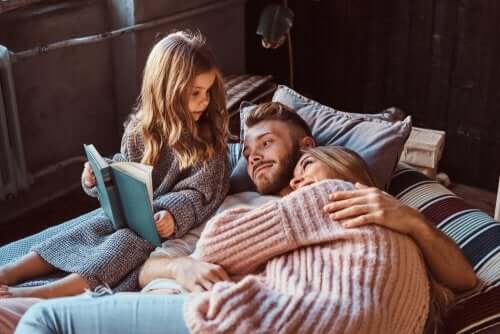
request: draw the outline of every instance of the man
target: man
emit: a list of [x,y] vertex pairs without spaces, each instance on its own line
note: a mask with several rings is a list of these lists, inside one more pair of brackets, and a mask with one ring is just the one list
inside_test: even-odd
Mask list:
[[[34,306],[23,319],[18,329],[20,333],[44,333],[54,331],[67,333],[76,332],[106,333],[111,332],[134,332],[163,333],[168,329],[177,332],[188,332],[182,315],[183,295],[174,296],[125,294],[101,298],[68,298],[41,303]],[[389,195],[377,189],[358,186],[358,190],[331,193],[331,202],[323,208],[346,227],[351,228],[373,223],[381,225],[412,237],[420,248],[430,270],[439,282],[455,291],[462,291],[474,287],[477,279],[472,269],[454,242],[428,223],[418,211],[404,205]],[[267,103],[260,106],[246,118],[247,132],[244,142],[244,154],[248,162],[248,173],[260,194],[283,196],[291,191],[289,184],[301,149],[315,145],[309,129],[303,119],[280,103]],[[158,252],[148,259],[141,270],[139,281],[142,287],[149,285],[148,291],[154,291],[151,285],[158,284],[157,289],[162,289],[162,280],[166,280],[168,289],[172,288],[171,281],[175,281],[184,291],[193,292],[208,290],[216,283],[228,279],[224,269],[216,265],[202,262],[186,255],[194,248],[196,236],[191,235],[189,240],[175,241],[170,244],[171,248]],[[259,204],[258,197],[254,195],[249,197],[255,206]]]

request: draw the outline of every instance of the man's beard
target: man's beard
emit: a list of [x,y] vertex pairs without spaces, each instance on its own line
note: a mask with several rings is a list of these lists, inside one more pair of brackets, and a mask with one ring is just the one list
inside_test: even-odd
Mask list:
[[277,194],[288,185],[293,176],[294,169],[301,156],[300,148],[298,144],[294,144],[291,152],[282,160],[278,166],[280,168],[275,175],[270,175],[271,179],[265,178],[265,180],[259,184],[256,183],[257,191],[263,194]]

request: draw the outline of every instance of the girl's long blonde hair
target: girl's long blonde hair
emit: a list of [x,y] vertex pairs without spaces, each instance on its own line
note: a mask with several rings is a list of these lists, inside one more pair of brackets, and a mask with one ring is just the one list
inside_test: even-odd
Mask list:
[[[153,165],[158,161],[160,153],[165,146],[171,147],[182,169],[188,168],[201,162],[205,163],[217,152],[224,152],[228,149],[226,144],[229,133],[228,127],[229,119],[226,107],[226,99],[224,85],[221,75],[215,64],[214,58],[202,34],[185,31],[179,31],[170,34],[162,39],[154,46],[149,55],[145,66],[141,91],[136,108],[138,121],[136,129],[142,133],[145,149],[142,163]],[[188,110],[189,95],[195,76],[209,71],[215,71],[215,80],[209,91],[210,102],[202,117],[196,122]]]
[[338,146],[321,146],[319,147],[307,148],[303,150],[303,153],[307,153],[326,164],[338,174],[340,179],[354,183],[358,182],[368,186],[375,186],[376,184],[374,177],[372,176],[366,163],[356,152],[346,148]]

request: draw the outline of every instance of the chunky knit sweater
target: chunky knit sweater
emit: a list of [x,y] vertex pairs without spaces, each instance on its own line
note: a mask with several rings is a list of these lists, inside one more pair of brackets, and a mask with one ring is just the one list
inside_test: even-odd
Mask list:
[[[102,208],[74,219],[79,221],[73,228],[62,231],[42,242],[33,246],[31,250],[35,252],[54,267],[64,272],[78,274],[87,280],[89,287],[93,289],[102,284],[106,284],[116,291],[132,291],[138,289],[138,276],[140,267],[154,249],[152,245],[127,228],[116,230]],[[229,188],[229,178],[228,161],[225,152],[219,152],[205,164],[199,164],[181,171],[174,153],[169,147],[165,147],[160,153],[159,161],[153,166],[152,178],[154,191],[153,211],[168,210],[175,219],[175,237],[181,237],[194,227],[203,223],[211,217],[222,202]],[[114,161],[124,161],[140,162],[144,152],[144,143],[141,135],[133,130],[138,121],[132,120],[126,128],[122,139],[121,152],[114,157]],[[95,187],[90,189],[83,185],[86,192],[93,197],[97,195]]]
[[190,297],[184,309],[186,322],[192,333],[422,333],[425,324],[429,305],[429,287],[424,262],[415,243],[407,236],[373,225],[358,228],[346,229],[323,212],[322,207],[328,202],[328,194],[336,190],[352,189],[352,184],[336,180],[327,180],[301,189],[277,201],[271,202],[254,210],[234,209],[213,218],[207,225],[199,242],[201,260],[221,265],[237,282],[217,282],[211,291]]
[[[154,165],[152,177],[153,178],[154,200],[153,205],[154,211],[167,210],[173,215],[176,225],[174,237],[178,238],[182,236],[193,227],[202,223],[212,216],[224,199],[229,189],[229,170],[226,152],[219,152],[205,164],[199,164],[185,170],[180,170],[178,161],[171,147],[164,147],[160,154],[158,162]],[[133,117],[126,127],[122,140],[120,153],[114,155],[112,161],[122,161],[141,162],[144,155],[145,147],[141,134],[134,130],[139,120]],[[82,178],[82,185],[85,192],[90,196],[97,197],[96,187],[90,188],[86,187]]]

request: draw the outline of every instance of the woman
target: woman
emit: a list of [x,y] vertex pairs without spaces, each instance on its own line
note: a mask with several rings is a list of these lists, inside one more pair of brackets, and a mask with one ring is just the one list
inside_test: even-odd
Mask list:
[[220,265],[232,276],[246,276],[236,283],[219,283],[209,292],[195,296],[186,304],[185,318],[189,328],[196,333],[212,332],[355,333],[421,333],[424,328],[429,307],[429,285],[424,262],[415,243],[409,237],[374,224],[354,229],[347,228],[321,210],[328,201],[328,195],[335,191],[352,189],[355,182],[373,186],[374,182],[363,160],[355,153],[339,147],[321,147],[305,151],[294,170],[294,177],[289,184],[293,192],[281,199],[252,210],[232,210],[211,221],[204,230],[199,243],[200,260]]

